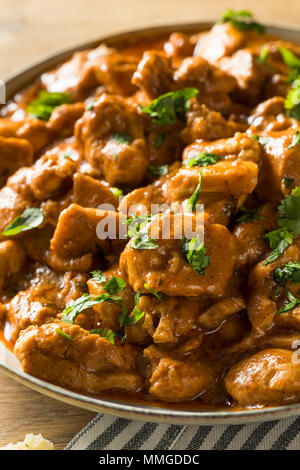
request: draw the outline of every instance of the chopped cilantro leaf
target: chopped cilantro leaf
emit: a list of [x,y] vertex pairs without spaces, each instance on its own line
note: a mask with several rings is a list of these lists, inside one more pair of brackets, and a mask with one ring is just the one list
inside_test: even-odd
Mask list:
[[97,334],[102,337],[106,339],[112,344],[114,344],[114,336],[115,336],[113,331],[107,328],[100,327],[100,328],[90,330],[90,333],[93,334]]
[[117,131],[113,133],[111,137],[113,140],[119,144],[129,144],[131,143],[133,139],[132,138],[129,134],[125,133],[121,133]]
[[270,248],[273,250],[266,260],[265,259],[264,265],[267,265],[276,260],[285,250],[293,241],[293,234],[286,229],[287,228],[283,228],[268,233],[264,236],[269,240]]
[[204,272],[210,263],[210,257],[206,253],[206,249],[203,242],[200,242],[200,238],[198,234],[197,236],[190,240],[184,238],[181,245],[182,251],[185,257],[193,269],[199,273],[199,274],[204,275]]
[[167,174],[168,172],[168,166],[167,164],[165,165],[154,166],[152,165],[148,165],[148,168],[147,166],[149,172],[154,178],[162,176]]
[[258,59],[260,63],[261,63],[265,64],[267,61],[269,54],[269,52],[267,48],[263,47],[262,48],[260,52],[259,59]]
[[265,32],[265,27],[254,20],[253,15],[249,10],[243,10],[237,11],[229,9],[223,14],[221,22],[229,22],[236,28],[240,30],[246,30],[244,31],[254,30],[261,34]]
[[170,126],[176,123],[177,120],[185,121],[185,114],[190,105],[190,99],[196,96],[200,92],[195,88],[186,88],[181,90],[169,92],[160,96],[154,100],[153,100],[151,104],[147,106],[141,107],[142,112],[148,114],[156,125],[161,126],[165,125]]
[[62,321],[73,324],[76,318],[81,312],[94,306],[95,305],[105,302],[112,302],[120,304],[122,301],[122,297],[113,297],[107,293],[102,294],[96,297],[92,297],[88,294],[84,294],[79,298],[74,301],[71,301],[69,305],[64,309]]
[[257,208],[247,210],[244,206],[240,206],[240,211],[244,214],[238,218],[237,221],[238,222],[245,222],[243,223],[251,222],[255,220],[259,220],[266,221],[266,217],[262,216],[259,215],[261,211],[262,211],[264,206],[261,206]]
[[286,227],[294,236],[300,234],[300,186],[296,186],[292,191],[291,194],[285,196],[281,202],[278,208],[279,215],[278,220],[278,227]]
[[72,337],[59,328],[58,328],[55,330],[57,334],[58,334],[65,339],[69,341],[73,340],[72,339]]
[[2,233],[3,236],[13,236],[22,232],[30,230],[36,228],[40,226],[44,220],[44,216],[43,211],[39,208],[27,208],[21,215],[17,217],[6,227]]
[[276,268],[273,273],[273,278],[276,283],[283,287],[285,286],[287,280],[288,281],[292,283],[299,283],[300,281],[300,262],[290,262],[286,264],[284,264],[282,268]]
[[158,247],[157,242],[149,236],[148,229],[148,223],[151,221],[152,217],[151,215],[147,216],[135,216],[132,218],[128,217],[127,220],[128,227],[128,231],[127,236],[131,239],[130,243],[130,247],[136,249],[154,249]]
[[285,177],[284,179],[283,177],[283,181],[286,189],[287,189],[293,184],[294,180],[293,178],[289,178]]
[[291,302],[276,312],[278,314],[280,314],[288,312],[292,310],[300,305],[300,300],[293,296],[293,295],[288,289],[287,294],[288,300]]
[[123,191],[120,189],[116,187],[110,187],[110,191],[117,197],[119,197],[123,196]]
[[216,164],[218,160],[223,159],[224,159],[224,157],[212,153],[200,152],[194,155],[187,160],[184,161],[184,165],[189,167],[200,166],[202,167],[210,165]]
[[27,110],[30,114],[39,119],[46,121],[48,121],[55,107],[65,104],[72,103],[71,97],[69,93],[60,93],[56,92],[54,93],[43,90],[39,92],[39,93],[37,98],[28,105]]
[[124,290],[126,283],[123,279],[113,276],[107,281],[107,282],[104,287],[105,291],[112,295],[112,294],[116,294]]
[[298,120],[300,120],[300,76],[299,76],[292,82],[292,87],[288,93],[285,100],[285,108],[287,111],[289,115]]
[[202,172],[201,170],[199,178],[199,182],[196,188],[196,189],[188,201],[188,206],[192,212],[194,210],[197,203],[199,199],[201,193],[202,179]]
[[95,270],[91,272],[92,278],[92,280],[99,284],[106,282],[107,280],[106,276],[102,273],[103,272],[99,270]]
[[163,299],[163,295],[153,290],[148,283],[145,283],[144,286],[145,289],[147,290],[152,294],[153,294],[161,303]]
[[280,53],[285,64],[290,68],[300,68],[300,60],[293,52],[286,48],[282,46],[281,45],[278,49]]

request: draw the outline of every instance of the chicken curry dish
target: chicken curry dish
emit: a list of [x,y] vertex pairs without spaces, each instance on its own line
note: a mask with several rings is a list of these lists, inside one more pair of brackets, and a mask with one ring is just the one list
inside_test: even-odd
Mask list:
[[[183,32],[126,40],[113,48],[103,44],[93,49],[76,52],[69,60],[43,74],[0,109],[0,287],[1,291],[0,320],[2,339],[11,348],[26,373],[80,393],[98,396],[121,397],[134,403],[142,401],[168,407],[240,409],[273,406],[300,402],[300,174],[300,46],[267,33],[249,11],[229,11],[209,30],[187,34]],[[194,228],[201,214],[203,226],[190,237],[183,235],[175,219],[185,213]],[[112,220],[115,228],[103,237],[100,232]],[[164,222],[172,225],[168,238],[162,236]]]

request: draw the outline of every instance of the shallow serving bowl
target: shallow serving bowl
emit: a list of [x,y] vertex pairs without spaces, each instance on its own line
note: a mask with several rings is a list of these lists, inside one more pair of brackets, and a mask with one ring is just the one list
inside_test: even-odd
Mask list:
[[[222,410],[209,411],[203,410],[182,410],[168,409],[167,405],[158,407],[148,405],[134,404],[106,398],[104,399],[84,395],[67,390],[24,373],[14,355],[0,341],[0,370],[16,380],[38,391],[51,397],[70,404],[97,412],[102,412],[126,418],[177,424],[223,424],[246,423],[273,420],[286,417],[300,415],[300,403],[278,407],[243,410],[244,411]],[[35,79],[38,75],[64,61],[70,57],[74,51],[95,47],[102,42],[114,47],[124,41],[129,41],[162,34],[168,34],[173,31],[194,32],[209,29],[211,23],[199,23],[170,25],[128,32],[117,35],[100,38],[94,41],[82,43],[71,49],[66,50],[30,64],[25,68],[8,77],[6,81],[6,94],[7,100]],[[269,32],[300,44],[300,27],[280,24],[267,26]]]

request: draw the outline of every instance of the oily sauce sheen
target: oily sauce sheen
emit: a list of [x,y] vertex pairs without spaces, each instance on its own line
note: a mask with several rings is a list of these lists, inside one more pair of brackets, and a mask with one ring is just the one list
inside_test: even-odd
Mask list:
[[[68,389],[94,396],[175,409],[242,409],[286,404],[300,401],[300,366],[293,355],[300,328],[299,233],[295,222],[300,204],[297,189],[300,184],[300,128],[297,112],[286,108],[286,99],[291,89],[291,68],[281,50],[288,50],[300,61],[300,46],[266,34],[254,27],[243,28],[226,21],[215,24],[211,30],[188,35],[175,31],[168,37],[139,38],[112,48],[102,44],[95,49],[76,53],[68,61],[45,73],[0,110],[0,233],[1,340],[13,351],[25,372]],[[166,208],[175,203],[181,212],[190,210],[191,198],[194,204],[204,204],[204,245],[191,250],[191,240],[177,237],[175,224],[168,239],[161,237],[161,226],[164,220],[174,221],[174,213]],[[106,217],[119,219],[127,207],[134,207],[137,216],[142,205],[149,210],[150,217],[138,226],[144,236],[129,234],[129,238],[100,240],[96,233],[97,224]],[[159,214],[151,217],[151,204],[165,205]],[[157,223],[159,236],[152,240],[147,230]],[[110,210],[97,209],[103,204],[110,204]],[[193,205],[191,215],[195,226],[196,214]],[[170,93],[167,104],[161,96]],[[85,307],[77,310],[79,299]]]

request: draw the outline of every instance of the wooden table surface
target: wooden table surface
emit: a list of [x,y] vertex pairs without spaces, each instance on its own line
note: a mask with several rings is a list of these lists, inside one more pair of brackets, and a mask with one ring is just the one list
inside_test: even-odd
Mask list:
[[[0,0],[0,79],[37,57],[101,35],[156,24],[213,19],[218,17],[229,4],[233,8],[250,8],[261,21],[289,22],[300,25],[300,13],[299,0],[286,0],[282,2],[271,0],[253,0],[249,2],[234,0],[211,0],[207,2],[195,0],[27,0]],[[94,413],[69,406],[48,398],[23,386],[0,373],[0,447],[11,441],[23,440],[25,433],[41,433],[47,438],[52,440],[59,450],[85,425],[94,417]]]

